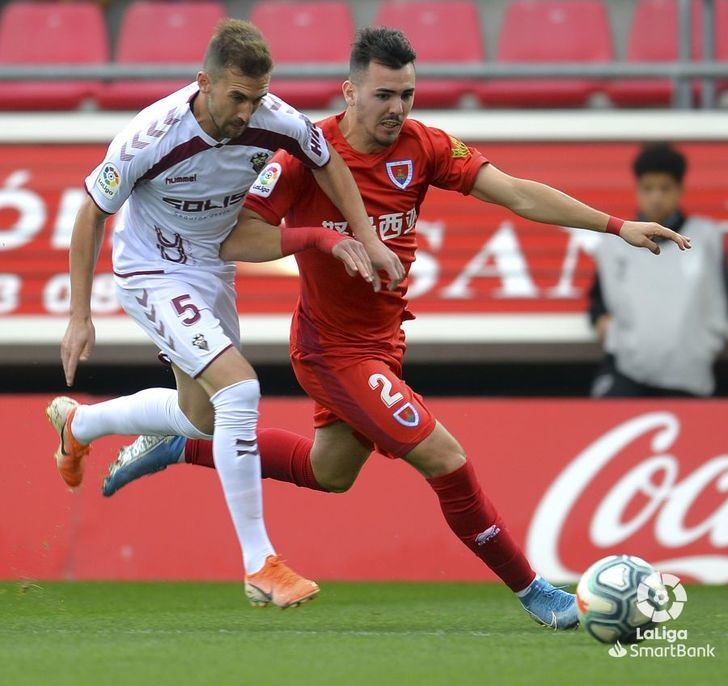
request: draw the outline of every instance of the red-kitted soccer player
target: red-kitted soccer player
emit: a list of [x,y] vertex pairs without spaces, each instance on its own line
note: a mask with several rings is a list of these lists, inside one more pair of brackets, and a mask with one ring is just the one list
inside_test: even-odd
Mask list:
[[[490,500],[484,494],[461,445],[432,414],[424,402],[401,378],[405,345],[401,322],[411,318],[406,299],[407,280],[395,289],[375,292],[362,280],[350,282],[344,267],[323,252],[309,250],[296,254],[301,276],[300,297],[293,319],[290,341],[291,359],[298,381],[315,403],[315,440],[278,429],[262,429],[258,436],[263,476],[322,491],[341,492],[348,490],[374,448],[387,456],[405,460],[425,477],[439,499],[445,519],[454,533],[517,594],[526,611],[540,623],[559,629],[574,628],[578,622],[574,596],[556,588],[536,574]],[[408,271],[416,255],[416,219],[430,185],[451,190],[504,206],[530,220],[617,234],[628,243],[660,253],[653,237],[669,238],[682,249],[689,248],[689,240],[657,224],[625,221],[611,217],[543,184],[511,177],[495,168],[482,154],[443,132],[407,118],[415,95],[414,51],[402,32],[385,28],[361,30],[351,54],[350,75],[343,88],[347,111],[319,123],[326,136],[351,169],[378,237],[396,253]],[[268,226],[284,219],[287,227],[320,225],[347,234],[347,223],[336,208],[318,188],[310,172],[289,153],[279,152],[261,173],[246,202],[243,221],[224,242],[222,258],[256,262],[280,257],[280,237]],[[105,482],[104,493],[110,495],[130,481],[179,461],[214,467],[210,442],[172,437],[142,437],[121,452]]]

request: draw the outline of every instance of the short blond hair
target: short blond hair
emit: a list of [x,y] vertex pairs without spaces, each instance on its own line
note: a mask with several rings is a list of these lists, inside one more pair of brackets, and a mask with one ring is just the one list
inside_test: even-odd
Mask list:
[[247,21],[227,18],[219,22],[207,48],[204,59],[204,69],[213,80],[224,70],[235,70],[245,76],[253,78],[260,78],[270,73],[273,65],[269,49],[257,27]]

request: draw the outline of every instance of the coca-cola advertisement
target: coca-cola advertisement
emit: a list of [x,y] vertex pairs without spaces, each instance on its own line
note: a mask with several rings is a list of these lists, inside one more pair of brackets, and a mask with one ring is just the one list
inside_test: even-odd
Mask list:
[[[575,581],[594,561],[614,553],[634,554],[687,581],[728,584],[728,435],[722,429],[728,409],[724,401],[637,401],[426,399],[433,412],[463,445],[484,489],[539,573],[554,581]],[[0,519],[0,578],[81,579],[239,579],[239,550],[216,475],[209,468],[180,464],[128,485],[108,499],[100,494],[101,481],[120,446],[134,437],[102,439],[94,443],[82,488],[72,493],[62,484],[51,458],[58,440],[43,416],[48,396],[0,396],[0,417],[6,456],[26,456],[26,434],[34,437],[33,456],[15,460],[0,484],[5,516]],[[279,549],[314,578],[348,580],[495,580],[493,574],[449,531],[430,488],[416,471],[402,461],[371,455],[353,489],[343,494],[320,493],[269,480],[264,481],[266,521]],[[262,399],[261,426],[285,428],[306,435],[312,435],[312,403],[307,399]],[[27,430],[22,434],[10,428],[21,425]]]
[[[714,450],[708,448],[713,442],[709,436],[701,435],[700,425],[710,432],[706,420],[721,403],[695,404],[683,403],[674,408],[666,403],[648,411],[646,403],[627,403],[634,408],[629,417],[600,434],[573,457],[546,489],[534,512],[527,533],[527,549],[533,562],[546,574],[555,578],[576,579],[590,559],[587,555],[604,551],[629,550],[649,559],[657,567],[703,583],[728,584],[728,455],[719,447],[724,437],[716,435]],[[591,419],[594,428],[604,422]]]
[[[586,290],[593,274],[592,254],[600,237],[592,233],[563,227],[549,227],[522,220],[504,209],[453,193],[432,188],[418,220],[419,252],[410,277],[409,295],[419,313],[583,312]],[[75,215],[85,196],[83,180],[104,156],[105,146],[97,144],[3,146],[0,158],[0,313],[4,315],[66,315],[69,306],[68,251]],[[485,143],[472,143],[502,170],[548,183],[612,214],[628,217],[634,215],[633,182],[630,165],[639,143]],[[679,145],[690,161],[685,208],[721,221],[728,219],[728,193],[724,182],[728,171],[728,142],[690,143]],[[289,313],[295,302],[297,282],[293,259],[260,265],[240,265],[239,312],[244,313]],[[103,245],[93,289],[92,305],[95,315],[121,314],[115,295],[110,266],[110,242]],[[110,224],[123,220],[123,210]]]

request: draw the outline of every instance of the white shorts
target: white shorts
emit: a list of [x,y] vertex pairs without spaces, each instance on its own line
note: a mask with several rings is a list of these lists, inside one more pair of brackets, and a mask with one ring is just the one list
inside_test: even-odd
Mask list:
[[222,277],[200,270],[170,274],[135,276],[123,279],[117,277],[117,296],[122,307],[145,331],[153,341],[177,367],[193,378],[199,376],[210,363],[230,347],[240,348],[239,320],[236,308],[236,295],[233,277]]

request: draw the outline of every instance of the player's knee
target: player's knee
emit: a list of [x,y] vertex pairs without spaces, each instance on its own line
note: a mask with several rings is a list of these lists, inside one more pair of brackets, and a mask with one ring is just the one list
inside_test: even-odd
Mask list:
[[448,461],[447,467],[449,468],[449,473],[458,469],[465,465],[467,457],[462,449],[461,450],[451,455]]
[[432,478],[449,474],[460,468],[466,463],[467,459],[463,450],[459,446],[440,455],[433,460],[429,466],[429,471],[428,478]]
[[464,465],[467,458],[464,450],[458,442],[448,435],[439,435],[427,440],[405,458],[406,460],[427,478],[433,478],[452,473]]
[[335,476],[337,477],[323,479],[323,483],[319,482],[322,488],[325,488],[330,493],[346,493],[354,484],[356,477],[352,478],[348,476]]
[[317,477],[317,480],[322,488],[329,492],[338,494],[347,492],[353,485],[356,479],[356,475],[344,474],[339,474],[335,475],[328,475]]

